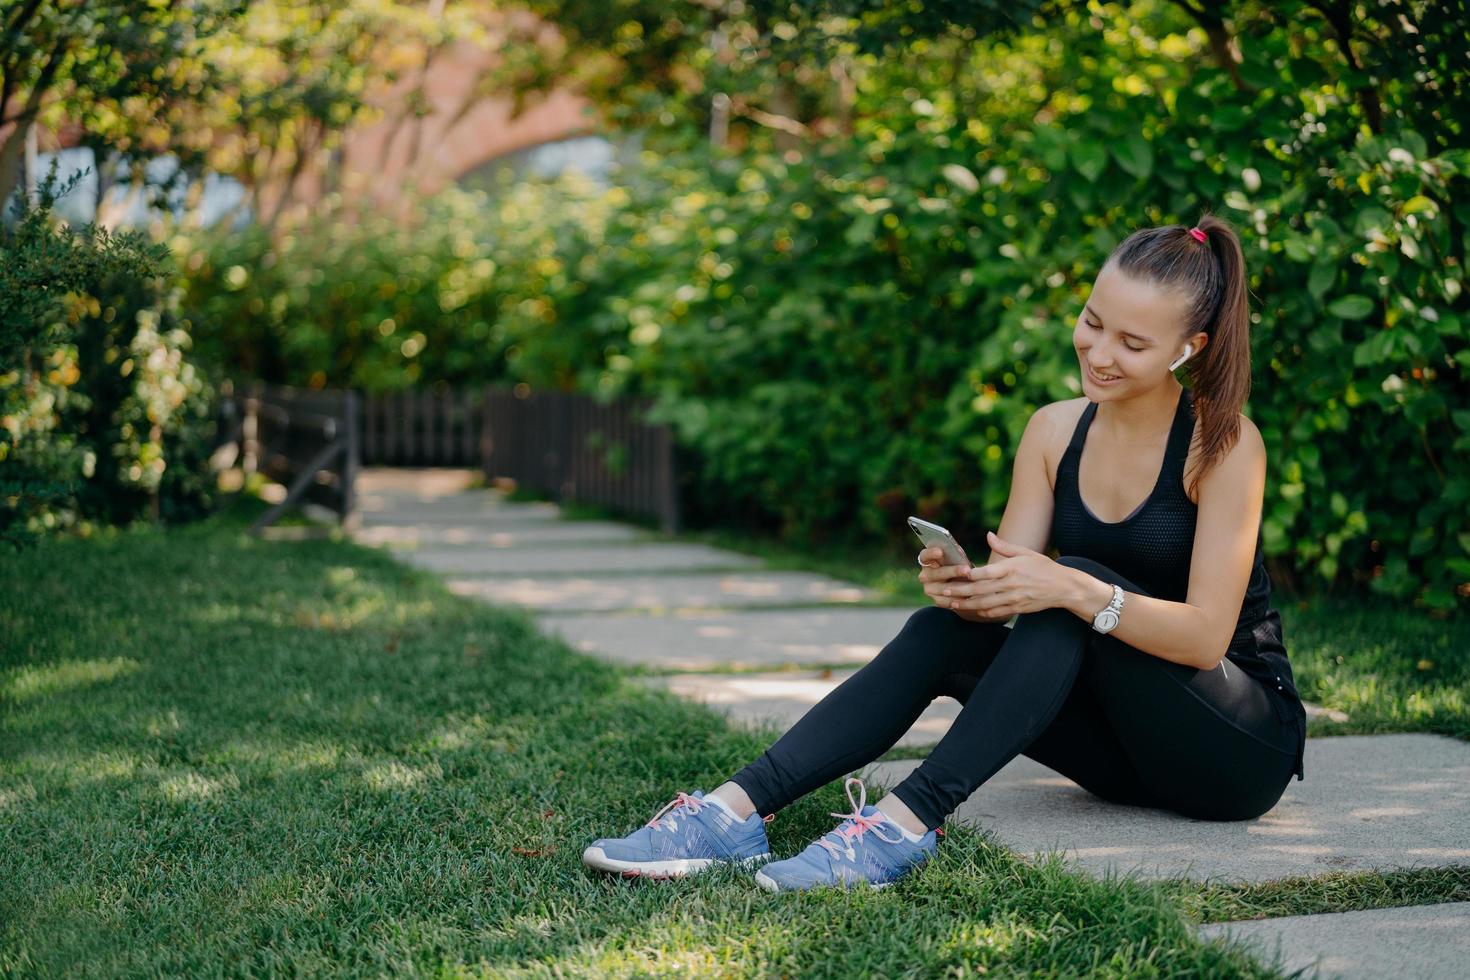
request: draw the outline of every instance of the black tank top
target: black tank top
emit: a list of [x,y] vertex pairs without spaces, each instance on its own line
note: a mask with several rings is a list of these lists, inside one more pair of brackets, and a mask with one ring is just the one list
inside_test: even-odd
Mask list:
[[[1117,522],[1105,522],[1093,515],[1081,498],[1078,483],[1079,463],[1087,432],[1096,413],[1098,403],[1090,401],[1082,413],[1056,473],[1052,540],[1059,553],[1086,557],[1112,568],[1155,598],[1186,602],[1198,507],[1184,491],[1184,469],[1195,424],[1192,392],[1185,387],[1179,396],[1161,469],[1152,492],[1130,515]],[[1294,721],[1301,737],[1294,770],[1299,780],[1304,777],[1302,759],[1305,739],[1305,711],[1297,692],[1282,636],[1280,614],[1270,606],[1271,584],[1264,564],[1261,529],[1258,525],[1254,562],[1234,634],[1226,654],[1228,661],[1264,685],[1280,719]]]

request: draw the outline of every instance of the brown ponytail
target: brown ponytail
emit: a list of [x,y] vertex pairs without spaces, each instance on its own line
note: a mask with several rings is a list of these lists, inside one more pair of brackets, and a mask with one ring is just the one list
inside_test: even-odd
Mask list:
[[1197,499],[1198,481],[1225,455],[1239,436],[1239,416],[1251,390],[1251,355],[1249,332],[1249,307],[1243,251],[1232,224],[1205,211],[1196,226],[1208,236],[1205,242],[1198,241],[1184,224],[1138,230],[1117,246],[1106,262],[1133,278],[1185,299],[1186,316],[1179,335],[1181,339],[1203,331],[1209,335],[1209,342],[1184,363],[1200,424],[1201,449],[1190,490]]

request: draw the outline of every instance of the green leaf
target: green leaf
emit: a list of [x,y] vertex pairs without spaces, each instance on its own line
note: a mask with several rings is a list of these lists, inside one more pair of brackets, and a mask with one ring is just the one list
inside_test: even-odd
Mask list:
[[1316,470],[1320,467],[1321,461],[1319,449],[1314,445],[1310,444],[1306,444],[1299,447],[1297,451],[1298,458],[1302,461],[1309,470]]
[[1416,195],[1405,202],[1401,209],[1404,215],[1417,213],[1423,211],[1433,211],[1437,210],[1437,205],[1433,200],[1423,195]]
[[869,243],[873,240],[878,222],[878,215],[871,213],[865,213],[856,217],[845,233],[846,244],[853,246],[858,246]]
[[1244,59],[1237,69],[1241,78],[1251,86],[1257,89],[1273,88],[1282,82],[1282,73],[1275,68],[1267,57],[1263,57],[1259,54],[1252,54]]
[[1369,238],[1374,231],[1383,232],[1393,227],[1394,221],[1392,213],[1379,205],[1366,205],[1359,210],[1354,221],[1354,233],[1361,238]]
[[1356,320],[1364,318],[1373,312],[1375,304],[1371,298],[1355,294],[1349,294],[1334,300],[1328,307],[1328,311],[1333,315],[1345,320]]
[[1329,260],[1323,260],[1314,265],[1310,273],[1308,281],[1308,290],[1313,297],[1320,301],[1322,297],[1335,283],[1337,276],[1337,267],[1335,263]]
[[1152,147],[1141,134],[1135,132],[1129,134],[1122,142],[1114,145],[1112,149],[1113,157],[1124,171],[1141,180],[1146,180],[1152,175],[1154,164]]
[[1073,143],[1069,149],[1069,155],[1074,168],[1088,181],[1095,183],[1106,167],[1108,155],[1104,147],[1095,141],[1083,139]]
[[1212,112],[1210,121],[1215,128],[1220,131],[1231,132],[1238,130],[1244,126],[1248,120],[1246,112],[1240,105],[1224,105],[1217,108]]
[[1413,155],[1416,160],[1424,160],[1429,154],[1427,142],[1421,134],[1413,130],[1403,130],[1400,135],[1403,143]]

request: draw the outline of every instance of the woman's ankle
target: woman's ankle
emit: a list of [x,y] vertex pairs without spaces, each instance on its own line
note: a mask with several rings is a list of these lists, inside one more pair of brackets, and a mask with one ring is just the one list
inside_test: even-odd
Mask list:
[[889,793],[875,805],[877,809],[890,819],[903,830],[917,836],[922,836],[929,831],[924,823],[901,798],[894,794]]
[[711,797],[717,797],[724,803],[742,820],[747,819],[756,812],[755,804],[741,787],[732,781],[726,781],[707,795]]

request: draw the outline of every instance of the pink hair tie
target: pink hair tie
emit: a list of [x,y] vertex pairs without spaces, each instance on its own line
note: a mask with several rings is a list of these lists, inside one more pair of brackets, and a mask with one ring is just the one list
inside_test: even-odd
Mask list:
[[1206,233],[1197,227],[1189,229],[1189,233],[1195,237],[1199,242],[1205,242],[1207,239]]

